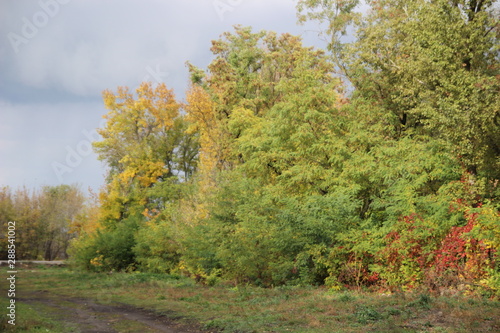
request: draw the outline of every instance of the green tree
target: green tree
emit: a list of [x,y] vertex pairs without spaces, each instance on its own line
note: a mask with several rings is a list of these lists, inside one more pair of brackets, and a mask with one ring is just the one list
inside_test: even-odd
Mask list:
[[[403,284],[424,274],[424,265],[441,265],[431,259],[440,246],[466,229],[464,216],[468,216],[468,228],[476,222],[467,211],[481,206],[483,199],[498,202],[498,186],[500,153],[499,120],[499,44],[498,15],[494,1],[409,1],[387,0],[369,2],[366,14],[354,12],[359,1],[330,1],[304,0],[298,4],[300,22],[311,19],[326,23],[325,33],[329,36],[329,47],[336,65],[354,86],[350,103],[346,112],[358,121],[351,122],[348,142],[360,144],[361,151],[350,147],[341,177],[345,188],[357,188],[356,198],[363,200],[360,226],[346,233],[351,242],[349,255],[363,256],[366,271],[380,259],[385,267],[393,260],[386,247],[399,246],[400,255],[396,271],[379,271],[388,280],[403,276],[407,279]],[[404,235],[410,239],[391,242],[392,236],[402,237],[397,229],[409,224],[403,221],[417,221],[422,226]],[[464,251],[455,255],[472,264],[481,254]],[[354,42],[342,38],[350,25],[356,30]],[[496,220],[492,218],[477,225],[477,229],[491,229]],[[433,267],[434,272],[442,270],[438,279],[444,279],[444,270]],[[452,209],[458,202],[462,207],[460,212]],[[337,276],[342,276],[342,268],[337,268]]]
[[[304,266],[301,272],[294,263],[298,254],[311,244],[332,242],[332,236],[346,221],[337,220],[333,223],[326,217],[313,218],[306,210],[296,209],[307,201],[312,208],[316,199],[334,190],[333,173],[339,171],[334,165],[344,158],[337,151],[344,143],[346,117],[339,110],[344,103],[340,81],[332,77],[333,66],[322,51],[303,46],[299,37],[288,35],[262,32],[253,34],[249,28],[237,27],[235,34],[225,34],[223,40],[213,42],[216,58],[209,67],[209,74],[205,79],[196,68],[191,68],[194,79],[210,99],[209,104],[199,96],[188,110],[200,126],[202,142],[205,134],[210,138],[214,128],[202,129],[209,124],[219,125],[221,134],[215,137],[227,143],[226,163],[211,163],[224,167],[215,168],[218,172],[212,195],[206,197],[207,203],[203,208],[208,211],[204,218],[189,234],[182,259],[194,274],[209,276],[215,271],[238,282],[248,281],[266,285],[284,283],[289,279],[315,280],[314,274],[306,278],[308,267]],[[207,146],[221,141],[207,139]],[[201,105],[207,107],[207,112],[201,112]],[[330,207],[330,214],[339,213]]]
[[[300,20],[316,19],[327,23],[326,33],[330,36],[330,48],[336,56],[337,64],[355,87],[355,95],[368,98],[392,115],[392,122],[397,136],[424,133],[449,141],[468,172],[484,175],[490,178],[499,178],[500,136],[499,92],[500,84],[498,12],[495,8],[495,1],[460,0],[414,1],[387,0],[370,2],[370,8],[362,19],[354,10],[359,1],[326,1],[304,0],[299,2]],[[356,28],[356,41],[344,44],[340,36],[351,22]]]

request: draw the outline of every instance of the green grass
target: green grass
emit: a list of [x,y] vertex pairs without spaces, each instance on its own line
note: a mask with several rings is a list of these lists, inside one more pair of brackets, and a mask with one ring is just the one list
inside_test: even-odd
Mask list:
[[[36,332],[67,333],[72,330],[67,326],[56,320],[50,318],[48,313],[38,308],[25,304],[19,303],[16,304],[16,315],[15,326],[8,323],[9,318],[4,313],[0,318],[0,332],[10,333],[13,332]],[[7,303],[3,296],[0,300],[0,309],[4,309]]]
[[[226,285],[207,286],[197,285],[193,280],[178,276],[142,273],[123,273],[101,274],[75,271],[67,268],[27,268],[18,273],[17,288],[26,292],[44,290],[51,294],[73,297],[87,297],[104,304],[117,302],[154,310],[160,313],[177,316],[180,321],[197,322],[207,329],[217,329],[226,332],[413,332],[495,332],[500,330],[500,302],[481,298],[460,296],[436,298],[426,294],[385,295],[348,291],[333,292],[324,288],[302,287],[280,287],[268,289],[246,286],[235,287]],[[48,328],[50,332],[59,332],[58,323],[33,315],[33,311],[24,306],[19,311],[19,317],[26,321],[23,325],[35,327],[41,332]],[[7,294],[1,289],[2,297]]]

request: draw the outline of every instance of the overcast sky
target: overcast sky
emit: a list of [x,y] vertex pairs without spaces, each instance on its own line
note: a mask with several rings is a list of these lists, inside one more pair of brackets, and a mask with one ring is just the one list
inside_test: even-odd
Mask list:
[[188,82],[186,60],[204,69],[212,59],[210,51],[211,40],[216,39],[225,31],[232,31],[235,24],[254,27],[255,31],[263,29],[302,35],[307,45],[321,45],[316,33],[310,31],[313,26],[297,26],[295,0],[48,0],[0,0],[0,186],[35,188],[44,185],[70,184],[79,183],[84,191],[89,187],[97,190],[104,182],[105,168],[90,149],[89,142],[98,139],[95,130],[99,125],[105,112],[100,93],[105,89],[115,90],[117,86],[137,87],[141,81],[165,82],[182,101]]

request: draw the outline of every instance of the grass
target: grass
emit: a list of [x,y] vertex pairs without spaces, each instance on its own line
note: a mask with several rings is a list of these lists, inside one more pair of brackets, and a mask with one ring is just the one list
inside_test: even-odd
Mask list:
[[[266,289],[248,286],[233,287],[228,285],[202,286],[187,278],[177,276],[141,273],[128,273],[98,274],[76,271],[66,268],[25,268],[18,273],[17,288],[26,292],[43,290],[55,295],[90,298],[104,304],[121,303],[154,310],[160,313],[177,316],[180,321],[196,321],[207,329],[229,332],[409,332],[500,332],[500,301],[461,296],[435,298],[426,294],[386,295],[347,291],[334,292],[324,288],[302,287],[281,287]],[[37,328],[28,332],[64,332],[61,327],[47,316],[39,315],[25,305],[19,304],[19,324]],[[0,289],[0,308],[4,308],[6,291]]]
[[[10,333],[13,332],[36,332],[67,333],[70,331],[66,325],[54,319],[49,318],[50,314],[38,308],[35,308],[29,305],[18,303],[16,306],[16,315],[15,326],[8,323],[10,319],[3,314],[0,318],[0,332]],[[4,298],[0,298],[1,309],[5,309],[4,304],[7,304]]]

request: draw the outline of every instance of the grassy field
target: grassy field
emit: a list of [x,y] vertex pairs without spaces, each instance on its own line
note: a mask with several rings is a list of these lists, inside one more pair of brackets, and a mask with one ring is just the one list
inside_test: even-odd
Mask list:
[[[324,288],[310,287],[282,287],[267,289],[245,286],[232,287],[227,285],[205,286],[196,284],[193,280],[178,276],[138,273],[96,274],[76,271],[66,268],[29,267],[19,270],[16,282],[16,296],[25,297],[30,294],[43,293],[50,295],[52,301],[61,301],[72,297],[85,298],[104,305],[125,304],[135,307],[150,309],[185,323],[199,323],[200,328],[212,331],[237,332],[449,332],[500,332],[500,302],[476,297],[455,296],[434,298],[426,294],[384,295],[347,291],[333,292]],[[0,322],[0,331],[13,332],[68,332],[67,328],[56,315],[42,309],[35,310],[27,304],[17,303],[16,328],[6,323],[6,317],[3,313]],[[0,306],[6,314],[7,298],[7,283],[1,283]],[[7,277],[6,269],[1,268],[0,275]]]

